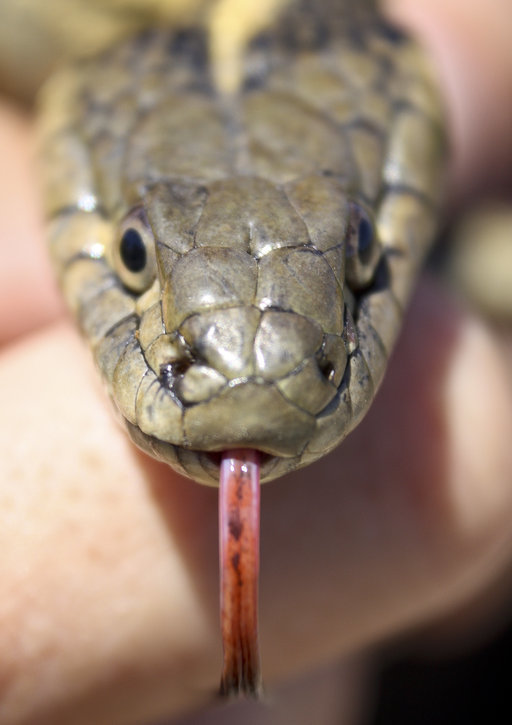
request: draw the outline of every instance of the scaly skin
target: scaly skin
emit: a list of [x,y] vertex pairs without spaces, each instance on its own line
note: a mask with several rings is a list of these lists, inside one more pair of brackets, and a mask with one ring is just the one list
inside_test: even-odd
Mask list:
[[[230,447],[249,447],[263,451],[262,482],[312,462],[335,447],[363,417],[380,383],[416,273],[433,234],[440,194],[444,149],[439,103],[427,63],[416,46],[379,22],[371,11],[343,3],[292,5],[271,27],[251,40],[239,60],[239,85],[234,91],[218,85],[223,76],[208,49],[215,46],[215,30],[148,31],[52,78],[41,101],[41,143],[51,250],[63,289],[134,441],[144,450],[204,484],[218,485],[218,452]],[[135,274],[126,269],[119,253],[123,233],[135,227],[147,243],[147,269]],[[369,245],[358,257],[357,238]]]

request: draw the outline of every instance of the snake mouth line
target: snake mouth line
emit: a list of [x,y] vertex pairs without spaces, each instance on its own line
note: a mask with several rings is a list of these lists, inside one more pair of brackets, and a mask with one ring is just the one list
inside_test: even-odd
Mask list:
[[248,451],[258,459],[258,476],[260,482],[265,482],[275,467],[283,460],[278,456],[272,455],[262,451],[255,447],[226,447],[226,450],[209,452],[199,451],[196,452],[204,457],[213,468],[208,473],[220,484],[223,463],[229,450],[232,457],[242,456]]
[[[225,451],[214,451],[212,452],[206,452],[205,454],[210,461],[220,470],[221,465],[223,458],[225,454]],[[258,456],[260,469],[262,468],[271,461],[278,458],[278,457],[264,452],[255,448],[252,449]],[[232,452],[238,450],[242,451],[248,449],[245,447],[238,449],[230,449]]]

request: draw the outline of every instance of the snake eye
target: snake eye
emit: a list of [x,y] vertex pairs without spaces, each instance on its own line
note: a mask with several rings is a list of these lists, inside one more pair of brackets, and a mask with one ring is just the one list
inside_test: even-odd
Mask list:
[[120,257],[128,270],[135,273],[140,272],[145,268],[147,261],[147,256],[145,244],[139,232],[135,229],[130,227],[123,233],[120,244]]
[[355,291],[367,287],[372,281],[381,256],[381,246],[377,238],[373,222],[368,211],[357,202],[351,201],[349,205],[349,221],[346,240],[346,279],[351,289]]
[[155,242],[152,232],[143,210],[137,209],[129,214],[123,221],[120,226],[116,242],[113,248],[113,265],[122,283],[133,292],[141,293],[150,287],[156,276],[156,265]]

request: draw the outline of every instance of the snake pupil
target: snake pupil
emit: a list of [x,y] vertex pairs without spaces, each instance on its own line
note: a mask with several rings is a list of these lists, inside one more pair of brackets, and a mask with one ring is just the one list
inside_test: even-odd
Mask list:
[[145,245],[139,232],[133,228],[129,228],[124,233],[121,239],[120,250],[121,259],[128,270],[134,273],[142,271],[146,267],[147,255]]
[[358,252],[362,261],[366,261],[365,259],[371,251],[373,239],[373,228],[370,222],[365,216],[361,216],[358,229]]

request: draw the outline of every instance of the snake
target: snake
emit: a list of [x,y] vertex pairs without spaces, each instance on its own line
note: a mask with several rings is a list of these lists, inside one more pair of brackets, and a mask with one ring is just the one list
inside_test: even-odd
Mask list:
[[231,499],[222,499],[231,519],[221,527],[234,569],[224,573],[228,600],[238,585],[244,589],[236,615],[224,601],[225,691],[258,692],[260,677],[253,609],[248,623],[243,611],[254,601],[257,564],[239,563],[245,545],[253,552],[258,533],[247,517],[259,503],[241,504],[247,481],[253,487],[309,464],[333,450],[364,417],[383,378],[416,277],[436,231],[442,197],[446,147],[442,106],[433,69],[421,48],[381,18],[373,2],[341,0],[298,0],[276,5],[267,20],[242,33],[235,14],[224,13],[233,28],[228,32],[213,11],[204,22],[147,23],[93,55],[89,54],[52,74],[39,96],[39,150],[49,250],[64,297],[90,347],[118,415],[136,446],[197,482],[218,487],[221,466],[232,466]]

